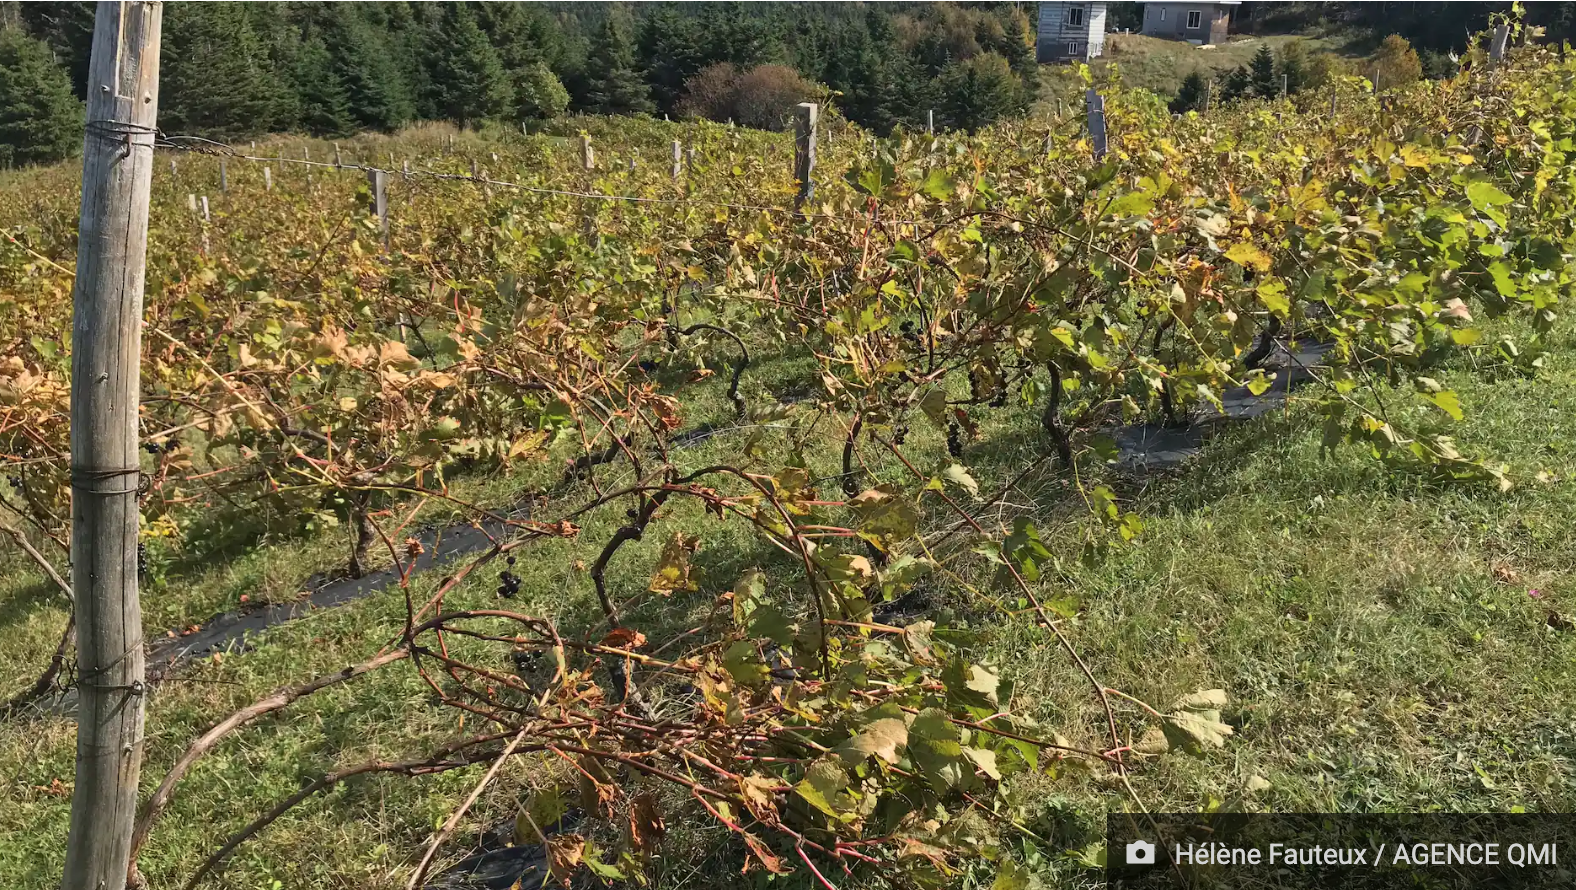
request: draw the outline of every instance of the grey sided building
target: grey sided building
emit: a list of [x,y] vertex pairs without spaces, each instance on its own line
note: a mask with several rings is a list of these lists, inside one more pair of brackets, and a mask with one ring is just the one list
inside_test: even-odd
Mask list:
[[1102,2],[1040,2],[1036,45],[1038,62],[1086,61],[1103,55],[1105,39],[1106,4]]
[[1241,4],[1239,0],[1220,2],[1186,3],[1182,2],[1145,2],[1141,34],[1162,38],[1184,40],[1193,44],[1211,44],[1224,42],[1228,36],[1231,9]]

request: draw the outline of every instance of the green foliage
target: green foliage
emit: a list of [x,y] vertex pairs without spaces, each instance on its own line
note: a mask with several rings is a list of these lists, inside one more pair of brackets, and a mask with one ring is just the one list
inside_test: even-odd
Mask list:
[[1275,55],[1268,45],[1260,47],[1250,62],[1249,69],[1250,87],[1254,95],[1260,98],[1271,99],[1279,96],[1281,92],[1281,82],[1276,66]]
[[549,67],[544,62],[535,62],[518,72],[513,84],[518,116],[523,120],[544,120],[560,116],[567,110],[570,100],[569,93]]
[[14,29],[0,30],[0,159],[7,164],[47,163],[71,156],[81,147],[82,105],[72,95],[66,73],[54,65],[46,46]]
[[1422,65],[1417,53],[1406,39],[1393,33],[1382,41],[1371,62],[1372,72],[1378,86],[1382,88],[1392,88],[1418,80],[1422,75]]

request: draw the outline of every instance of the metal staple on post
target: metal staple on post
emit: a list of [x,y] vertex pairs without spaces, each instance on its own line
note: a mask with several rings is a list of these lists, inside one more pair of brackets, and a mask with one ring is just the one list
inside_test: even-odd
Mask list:
[[1104,100],[1092,86],[1086,93],[1086,101],[1088,108],[1087,122],[1093,148],[1093,155],[1096,162],[1102,161],[1107,151],[1107,142],[1106,125],[1104,113]]
[[816,103],[800,103],[796,108],[795,129],[796,142],[795,147],[794,174],[798,185],[794,208],[799,209],[814,196],[813,176],[816,162],[816,136],[819,108]]

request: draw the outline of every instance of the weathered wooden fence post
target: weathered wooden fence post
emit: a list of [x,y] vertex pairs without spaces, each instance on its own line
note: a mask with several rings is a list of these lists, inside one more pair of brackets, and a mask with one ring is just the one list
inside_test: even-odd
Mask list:
[[582,135],[581,140],[581,150],[583,166],[588,171],[594,169],[594,150],[591,143],[591,139],[589,135]]
[[681,176],[683,159],[682,146],[680,140],[673,140],[671,148],[672,156],[671,175],[673,179],[677,179]]
[[334,164],[337,169],[342,167],[342,158],[340,148],[337,142],[333,143],[334,159]]
[[148,218],[158,103],[161,2],[101,2],[97,5],[89,70],[78,257],[73,299],[70,448],[72,584],[76,611],[78,694],[76,768],[62,890],[104,890],[126,886],[144,736],[144,657],[137,570],[138,535],[140,348]]
[[210,210],[208,197],[205,195],[200,198],[203,219],[205,223],[210,221]]
[[795,203],[795,209],[802,209],[803,205],[813,197],[814,191],[813,177],[816,160],[816,133],[819,109],[817,103],[799,103],[795,120],[795,149],[794,172],[798,187]]
[[221,193],[227,193],[228,189],[227,168],[226,160],[220,159],[219,184]]
[[[582,225],[584,235],[594,246],[598,240],[594,209],[589,199],[582,199]],[[595,163],[595,158],[590,136],[582,133],[581,144],[582,162],[585,170],[590,171],[594,169]]]
[[927,111],[927,133],[934,135],[934,111],[932,109]]
[[1086,93],[1086,100],[1088,108],[1088,127],[1093,148],[1093,155],[1096,162],[1102,161],[1107,151],[1107,142],[1106,125],[1104,111],[1104,100],[1094,88],[1089,88]]
[[1502,23],[1495,28],[1490,48],[1491,61],[1497,63],[1503,61],[1506,52],[1510,28],[1508,24]]
[[369,169],[366,174],[371,192],[370,211],[378,217],[384,248],[387,251],[389,236],[388,213],[386,187],[387,181],[385,171],[377,169]]
[[194,214],[198,211],[197,199],[195,193],[188,193],[188,211]]
[[263,169],[265,187],[265,191],[271,191],[272,185],[272,179],[271,170],[267,165]]

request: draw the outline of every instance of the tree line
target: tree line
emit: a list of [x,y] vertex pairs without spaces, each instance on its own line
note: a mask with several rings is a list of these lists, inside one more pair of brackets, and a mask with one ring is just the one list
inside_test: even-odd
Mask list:
[[[526,127],[571,111],[606,114],[693,115],[769,128],[781,127],[787,105],[819,96],[853,121],[884,134],[899,124],[922,125],[933,108],[940,126],[974,129],[1027,107],[1034,73],[1034,34],[1028,13],[1012,4],[806,4],[784,3],[534,4],[499,2],[243,3],[168,3],[161,56],[160,128],[225,140],[289,130],[328,138],[365,130],[388,131],[421,120],[446,120],[469,128],[491,121]],[[0,159],[18,164],[55,160],[77,149],[92,30],[92,2],[11,3],[0,12]]]

